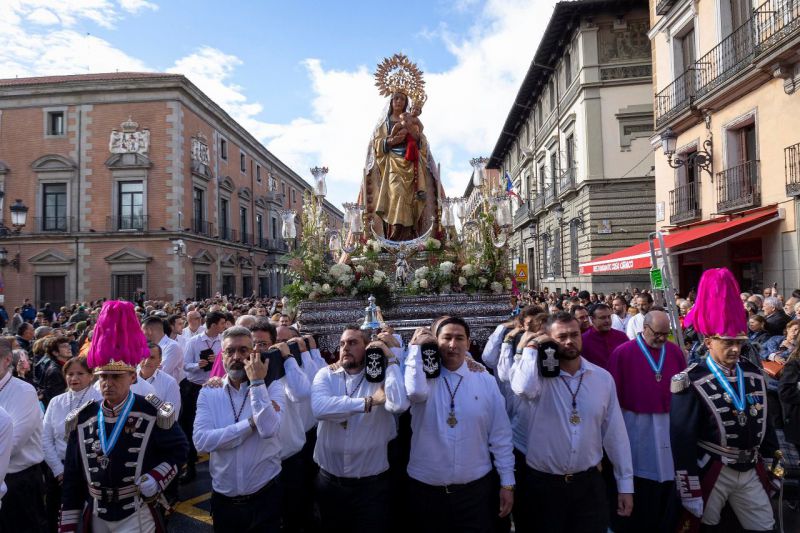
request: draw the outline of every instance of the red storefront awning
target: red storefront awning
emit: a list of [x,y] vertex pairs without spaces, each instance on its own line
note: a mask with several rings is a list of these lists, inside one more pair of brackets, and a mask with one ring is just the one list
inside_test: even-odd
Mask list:
[[[782,219],[784,215],[783,210],[772,206],[740,217],[720,219],[664,234],[665,247],[672,253],[686,253],[697,249],[693,244],[701,248],[709,248],[770,223]],[[620,271],[651,268],[651,260],[648,240],[633,246],[600,257],[586,263],[579,264],[581,275],[604,274],[612,274]],[[659,242],[654,245],[659,249]]]

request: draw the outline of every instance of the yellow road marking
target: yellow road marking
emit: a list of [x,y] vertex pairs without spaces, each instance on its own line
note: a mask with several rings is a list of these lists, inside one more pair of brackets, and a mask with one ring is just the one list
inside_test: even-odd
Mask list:
[[211,498],[211,493],[209,492],[194,498],[180,502],[176,507],[176,512],[207,524],[212,524],[212,518],[208,512],[194,505],[207,501]]

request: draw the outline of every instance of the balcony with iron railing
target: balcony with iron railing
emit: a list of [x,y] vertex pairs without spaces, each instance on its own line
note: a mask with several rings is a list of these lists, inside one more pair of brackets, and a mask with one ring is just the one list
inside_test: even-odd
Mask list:
[[513,227],[516,228],[524,224],[530,220],[529,202],[525,201],[520,204],[519,208],[515,211],[513,219]]
[[149,216],[145,215],[127,215],[123,216],[110,216],[106,217],[106,231],[149,231]]
[[545,190],[540,193],[536,195],[532,198],[532,212],[534,216],[538,216],[539,214],[545,210],[545,205],[544,201],[545,195]]
[[34,232],[39,233],[68,233],[76,230],[75,217],[63,216],[55,216],[51,217],[36,217],[33,219],[33,223]]
[[759,174],[760,160],[753,160],[744,162],[721,172],[717,173],[717,212],[722,213],[760,206],[760,178]]
[[756,8],[753,15],[755,35],[759,55],[765,54],[776,46],[784,42],[786,38],[796,34],[800,27],[800,2],[796,0],[768,0]]
[[548,207],[556,202],[557,202],[557,192],[556,188],[558,183],[554,183],[554,184],[544,189],[544,206]]
[[557,193],[560,199],[567,194],[576,190],[576,170],[573,166],[563,170],[558,180],[558,189]]
[[751,18],[746,21],[690,66],[670,84],[656,94],[654,103],[656,127],[663,127],[673,118],[694,105],[696,101],[712,93],[752,65],[757,60],[767,60],[770,52],[787,41],[791,37],[797,37],[800,29],[800,2],[796,0],[769,0],[753,11]]
[[786,194],[790,196],[800,196],[800,143],[787,147],[784,149],[785,161]]
[[219,234],[218,238],[230,242],[234,242],[234,243],[239,241],[238,237],[238,233],[236,230],[229,227],[220,227]]
[[259,247],[266,250],[278,252],[284,252],[288,251],[288,245],[284,239],[261,239]]
[[670,224],[674,225],[697,220],[701,218],[700,185],[697,181],[679,186],[669,192],[670,214]]
[[191,232],[195,234],[210,237],[214,236],[214,226],[211,222],[204,220],[196,219],[192,219]]

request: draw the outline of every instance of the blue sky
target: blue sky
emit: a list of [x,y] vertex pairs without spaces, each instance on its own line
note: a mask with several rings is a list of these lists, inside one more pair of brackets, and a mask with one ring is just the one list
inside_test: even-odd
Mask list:
[[188,77],[300,175],[308,178],[308,168],[317,164],[329,165],[329,199],[337,204],[354,199],[363,166],[367,142],[384,104],[373,85],[372,72],[381,58],[403,51],[424,70],[429,98],[422,117],[434,156],[442,164],[442,179],[449,196],[462,195],[469,175],[469,158],[490,153],[554,5],[554,1],[488,0],[377,2],[360,1],[220,2],[173,0],[1,0],[0,5],[0,78],[91,72],[142,70],[180,72]]

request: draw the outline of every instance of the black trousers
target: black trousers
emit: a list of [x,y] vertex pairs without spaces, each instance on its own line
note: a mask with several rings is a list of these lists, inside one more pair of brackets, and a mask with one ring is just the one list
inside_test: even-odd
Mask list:
[[329,533],[383,533],[389,531],[389,503],[390,485],[388,472],[360,479],[352,478],[338,478],[320,468],[316,484],[316,493],[320,512],[322,531]]
[[526,481],[531,520],[531,531],[538,533],[605,533],[608,527],[608,510],[605,484],[599,470],[595,468],[576,474],[569,478],[538,472],[526,466]]
[[389,503],[390,509],[389,522],[389,528],[392,533],[405,533],[409,531],[408,482],[407,468],[410,454],[411,428],[410,423],[411,417],[410,410],[397,417],[398,433],[397,437],[389,442],[387,448],[387,454],[389,465],[390,487],[390,498]]
[[187,465],[193,468],[197,461],[197,451],[193,442],[193,427],[196,414],[198,397],[202,386],[194,383],[186,379],[181,381],[180,388],[182,407],[179,416],[179,423],[186,436],[189,443],[189,452],[187,458]]
[[526,491],[526,477],[525,472],[527,467],[525,455],[515,447],[513,451],[515,462],[515,483],[514,502],[512,514],[515,530],[516,532],[527,531],[531,531],[530,518],[530,508],[529,495]]
[[5,480],[7,492],[2,501],[2,507],[0,507],[0,532],[27,533],[45,533],[47,529],[47,523],[45,503],[45,485],[41,466],[37,464],[17,473],[10,473],[6,475]]
[[674,482],[670,481],[661,483],[640,477],[634,477],[634,501],[633,512],[630,517],[617,517],[617,524],[614,529],[615,533],[636,533],[641,531],[669,533],[675,531],[677,523],[680,503],[677,496]]
[[495,521],[499,508],[499,486],[491,473],[479,479],[463,485],[446,487],[428,485],[412,478],[409,482],[409,508],[412,512],[411,520],[413,533],[492,533],[495,529]]
[[301,450],[282,461],[281,470],[281,477],[284,493],[283,504],[281,512],[282,528],[283,533],[295,533],[313,531],[316,527],[313,514],[313,494],[306,491],[306,481],[307,477],[305,459]]
[[51,533],[57,533],[58,529],[58,522],[61,503],[61,486],[53,475],[49,467],[43,467],[45,479],[46,497],[45,503],[47,515],[48,531]]
[[280,533],[281,527],[282,485],[279,475],[253,494],[247,496],[230,498],[212,491],[211,508],[214,529],[215,533],[243,533],[247,532],[258,533]]

